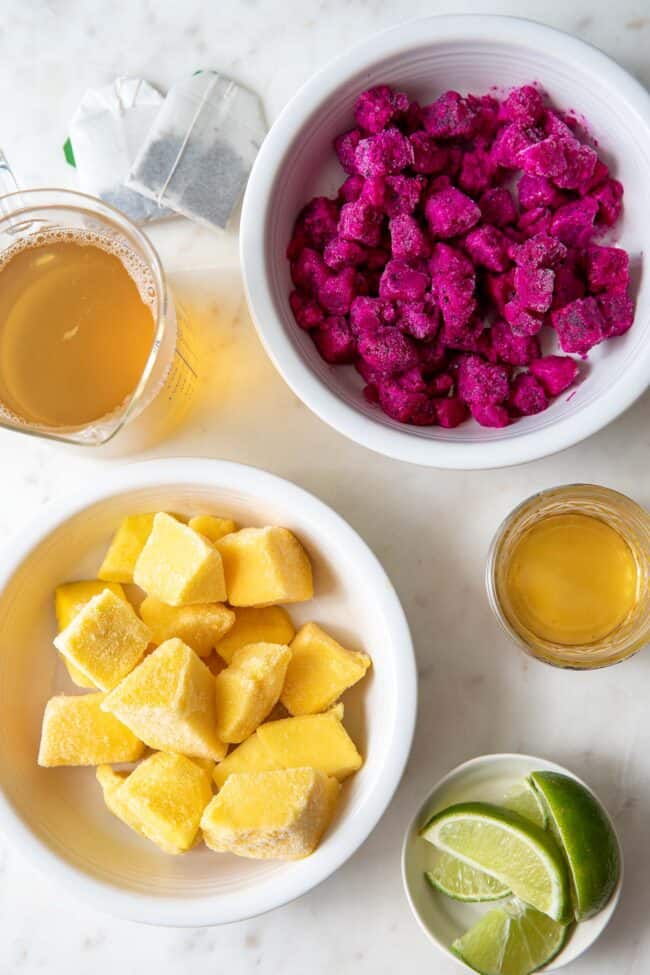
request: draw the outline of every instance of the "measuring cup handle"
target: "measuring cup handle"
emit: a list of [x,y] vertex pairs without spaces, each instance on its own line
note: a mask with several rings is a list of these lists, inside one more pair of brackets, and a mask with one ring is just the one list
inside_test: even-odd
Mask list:
[[8,194],[18,191],[18,185],[11,169],[1,148],[0,149],[0,213],[4,209],[3,204],[3,197]]

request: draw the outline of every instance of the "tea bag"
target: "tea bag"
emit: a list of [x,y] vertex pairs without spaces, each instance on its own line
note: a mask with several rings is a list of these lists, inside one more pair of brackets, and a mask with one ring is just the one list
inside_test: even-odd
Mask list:
[[164,101],[163,96],[147,82],[138,78],[118,77],[113,83],[101,88],[87,90],[70,124],[70,137],[64,148],[67,160],[76,167],[81,189],[109,203],[136,222],[150,221],[169,214],[168,210],[124,185],[134,159]]
[[243,191],[254,160],[266,132],[263,110],[258,96],[217,71],[200,72],[171,88],[142,148],[135,161],[127,185],[157,203],[210,227],[224,228]]

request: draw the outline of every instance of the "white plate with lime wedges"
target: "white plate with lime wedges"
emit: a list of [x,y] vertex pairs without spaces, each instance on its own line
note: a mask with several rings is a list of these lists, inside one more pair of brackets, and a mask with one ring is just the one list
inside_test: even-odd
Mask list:
[[577,958],[598,938],[614,912],[620,895],[623,870],[620,844],[611,819],[589,787],[569,771],[544,759],[516,754],[498,754],[479,757],[457,767],[437,783],[415,816],[407,832],[402,853],[403,880],[408,902],[423,931],[433,943],[464,968],[489,975],[528,975],[533,971],[555,971]]

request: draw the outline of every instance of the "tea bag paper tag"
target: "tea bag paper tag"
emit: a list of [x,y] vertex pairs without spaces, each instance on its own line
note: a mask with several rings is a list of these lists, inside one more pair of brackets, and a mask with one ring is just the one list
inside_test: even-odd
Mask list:
[[132,164],[164,101],[163,96],[145,80],[128,77],[118,77],[113,83],[101,88],[87,90],[70,123],[69,135],[81,190],[99,197],[136,222],[146,222],[168,215],[169,211],[124,184]]
[[263,110],[258,95],[217,71],[201,71],[171,88],[134,163],[127,185],[157,202],[193,220],[213,228],[225,228],[233,210],[241,197],[254,161],[267,130]]

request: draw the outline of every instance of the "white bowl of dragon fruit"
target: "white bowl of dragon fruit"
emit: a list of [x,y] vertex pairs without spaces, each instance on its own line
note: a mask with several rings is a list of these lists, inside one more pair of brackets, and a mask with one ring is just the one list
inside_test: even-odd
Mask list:
[[265,140],[250,179],[242,214],[241,255],[249,306],[267,352],[294,393],[326,423],[361,445],[397,459],[438,468],[476,469],[514,465],[567,448],[604,427],[644,393],[650,376],[650,286],[643,256],[650,248],[650,96],[636,80],[600,51],[555,29],[520,19],[494,16],[454,16],[419,19],[371,36],[315,75],[287,105]]

